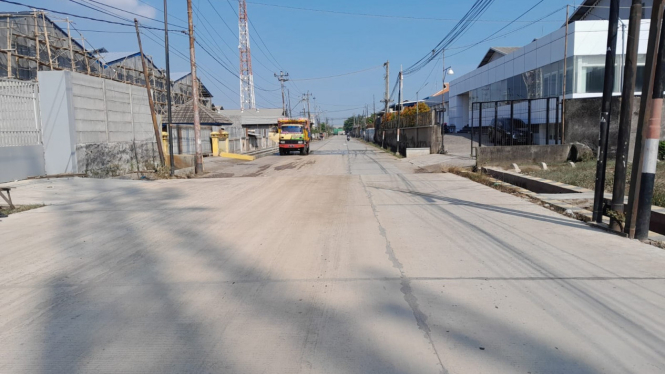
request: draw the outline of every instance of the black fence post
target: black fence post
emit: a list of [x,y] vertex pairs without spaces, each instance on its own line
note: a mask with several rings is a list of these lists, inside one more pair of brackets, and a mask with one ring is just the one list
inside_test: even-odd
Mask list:
[[470,155],[473,156],[473,145],[474,133],[473,128],[474,120],[473,122],[474,116],[474,102],[472,102],[471,105],[471,118],[470,125],[471,123],[470,130],[470,147],[471,147],[470,151],[471,151]]
[[556,101],[556,106],[555,104],[556,109],[556,113],[554,115],[554,120],[556,124],[556,126],[554,129],[555,134],[554,137],[554,144],[561,144],[561,125],[559,122],[559,99],[557,96]]
[[479,134],[478,138],[479,148],[482,147],[482,108],[483,104],[482,101],[479,105]]
[[528,143],[529,145],[533,145],[533,130],[531,120],[531,114],[532,108],[531,103],[531,99],[528,99],[528,137],[529,135]]
[[510,134],[511,134],[510,138],[510,142],[511,146],[514,145],[515,132],[514,125],[514,102],[512,99],[510,102]]
[[494,104],[494,124],[493,141],[493,145],[496,146],[497,140],[498,119],[498,101],[495,101]]
[[546,101],[546,145],[549,145],[550,123],[550,98],[547,98]]

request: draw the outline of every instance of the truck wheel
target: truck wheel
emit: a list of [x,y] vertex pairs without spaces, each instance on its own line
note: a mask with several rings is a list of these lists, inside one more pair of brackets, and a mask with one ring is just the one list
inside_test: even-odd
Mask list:
[[310,151],[310,147],[308,146],[307,146],[305,154],[308,155],[309,155]]
[[305,153],[305,148],[301,148],[300,151],[300,155],[304,155]]

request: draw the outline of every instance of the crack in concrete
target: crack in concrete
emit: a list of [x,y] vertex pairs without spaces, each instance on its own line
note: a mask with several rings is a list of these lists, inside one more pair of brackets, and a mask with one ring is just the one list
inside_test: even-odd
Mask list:
[[361,176],[360,179],[369,201],[374,216],[378,224],[380,235],[384,238],[385,242],[386,253],[394,268],[398,269],[400,273],[400,289],[406,302],[412,311],[417,323],[418,328],[424,332],[425,336],[433,350],[441,369],[440,373],[447,374],[448,372],[444,366],[441,359],[432,337],[430,328],[427,323],[427,315],[423,313],[419,306],[417,297],[413,293],[411,285],[411,280],[405,273],[402,264],[397,257],[388,237],[385,229],[379,220],[377,208],[372,199],[371,193],[368,189]]

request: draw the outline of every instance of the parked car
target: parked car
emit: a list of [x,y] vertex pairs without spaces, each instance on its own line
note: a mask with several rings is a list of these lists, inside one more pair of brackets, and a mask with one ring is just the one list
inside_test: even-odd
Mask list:
[[469,125],[465,125],[463,128],[458,131],[458,133],[469,133],[470,131],[470,127]]
[[496,145],[525,145],[528,141],[528,127],[522,120],[513,118],[511,123],[511,118],[500,118],[492,120],[488,130],[489,140],[493,142]]

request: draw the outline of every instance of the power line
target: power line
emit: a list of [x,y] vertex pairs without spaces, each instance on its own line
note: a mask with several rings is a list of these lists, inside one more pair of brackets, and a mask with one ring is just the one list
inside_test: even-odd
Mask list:
[[[158,8],[147,2],[143,0],[136,0],[143,4],[152,8],[162,13],[164,12],[163,9]],[[180,21],[187,23],[188,21],[188,20],[180,18],[169,13],[168,16],[168,17],[173,18]]]
[[[163,20],[160,20],[142,15],[137,13],[126,10],[107,4],[94,0],[82,0],[86,2],[91,2],[102,6],[123,12],[129,14],[146,19],[152,21],[158,22],[159,23],[163,23]],[[188,27],[176,25],[169,22],[169,26],[180,28],[184,30],[188,29],[186,28]],[[71,0],[74,2],[76,1]]]
[[[196,42],[205,52],[226,70],[230,73],[236,77],[239,75],[236,74],[214,54],[205,48],[197,38]],[[106,11],[95,6],[86,6],[86,7],[120,19],[129,21],[131,21],[123,17],[114,13]],[[209,34],[214,41],[214,38],[207,29],[207,28],[203,22],[202,24],[204,28]],[[205,40],[204,35],[200,34],[199,36],[202,41],[207,43]],[[221,52],[219,45],[213,42],[212,44]],[[81,4],[74,0],[69,0],[75,3],[85,6],[86,5]],[[259,87],[258,90],[265,90]],[[222,55],[225,56],[223,52],[222,51]],[[228,88],[225,84],[224,86]],[[207,22],[207,18],[205,21]]]
[[[434,21],[457,22],[461,20],[459,19],[439,18],[429,17],[401,16],[380,14],[348,12],[329,10],[297,7],[284,5],[262,3],[258,2],[248,1],[248,3],[256,5],[304,11],[313,12],[328,13],[332,14],[365,17],[379,18],[398,19],[402,19],[419,21],[423,20]],[[476,20],[477,22],[494,23],[499,23],[510,22],[507,20]],[[526,23],[531,21],[522,21]]]
[[446,48],[465,33],[488,8],[495,0],[476,0],[471,7],[463,17],[430,52],[424,56],[414,64],[403,70],[403,75],[407,75],[412,74],[420,70],[440,54],[442,50]]
[[[238,57],[238,51],[229,45],[220,34],[215,27],[213,27],[209,21],[205,17],[200,15],[200,10],[196,6],[196,11],[198,12],[200,17],[202,17],[215,32],[222,41],[232,52],[235,57]],[[232,31],[230,27],[223,18],[212,3],[208,0],[206,0],[218,17],[231,33],[234,37],[238,36]],[[255,74],[255,76],[270,84],[271,82],[270,80],[264,77],[259,74]],[[261,65],[265,67],[269,71],[273,71],[263,64],[260,59],[253,59]],[[232,63],[224,53],[220,50],[230,64]],[[208,29],[204,23],[204,29],[212,36]]]
[[[543,19],[548,18],[566,7],[561,7],[548,14],[544,16],[539,20],[535,20],[528,24],[495,37],[492,37],[504,29],[509,25],[498,30],[492,34],[478,42],[459,48],[465,48],[461,50],[448,56],[451,57],[462,53],[469,49],[482,43],[486,41],[493,40],[504,37],[505,36],[511,34],[528,27],[538,22]],[[534,8],[533,7],[520,15],[519,18]]]
[[[275,67],[279,70],[285,70],[274,57],[267,46],[265,44],[258,31],[254,26],[250,19],[248,19],[250,27],[253,29],[260,42],[263,44],[268,52],[267,55],[257,43],[256,45],[257,49],[266,57],[266,60],[270,62]],[[229,0],[227,0],[227,3],[230,7],[236,16],[237,18],[238,14],[233,6]],[[258,60],[259,63],[265,67],[269,70],[271,69],[264,65]],[[273,56],[271,61],[268,55]]]
[[320,77],[307,78],[297,79],[293,79],[290,81],[305,81],[318,80],[334,78],[344,76],[356,74],[381,68],[384,65],[378,65],[369,68],[351,72],[328,76]]
[[[8,0],[0,0],[0,2],[24,7],[30,9],[34,9],[62,15],[77,18],[84,19],[92,21],[129,27],[135,27],[134,24],[123,23],[119,22],[100,19],[92,17],[84,16],[66,12],[62,12],[49,9],[48,8],[38,7],[17,2]],[[161,31],[165,30],[162,28],[147,26],[140,26],[141,28]],[[169,31],[179,33],[182,31],[176,30],[171,30]]]
[[[197,63],[195,66],[211,78],[233,93],[235,93],[232,89],[218,79],[213,75],[208,72],[201,64]],[[172,46],[171,49],[177,57],[179,57],[184,61],[189,63],[189,57]],[[151,35],[153,35],[156,39],[160,40],[159,42],[152,38],[148,34],[144,34],[146,37],[155,43],[162,46],[164,45],[164,40],[160,36],[156,35],[149,31]],[[232,101],[234,100],[229,96],[222,90],[219,91]],[[218,89],[220,87],[215,85]]]

